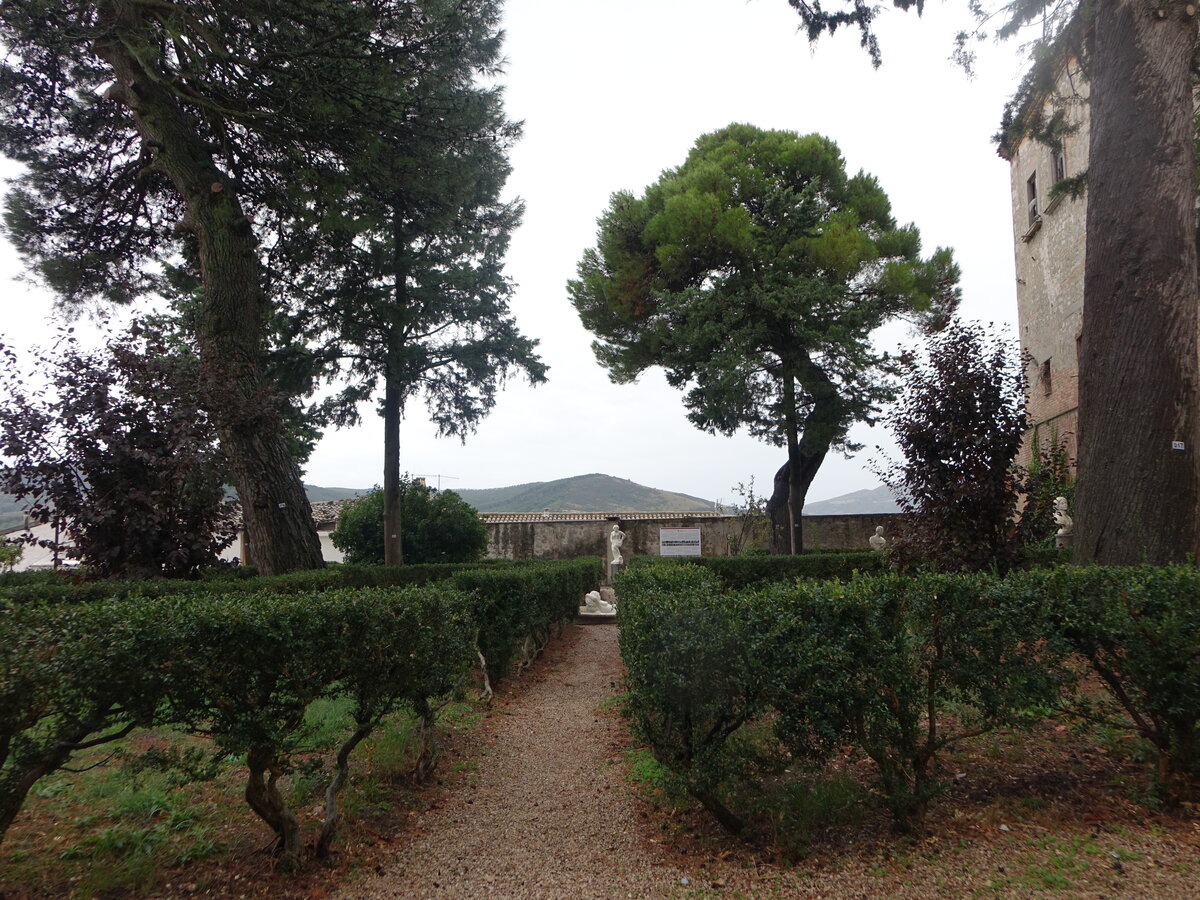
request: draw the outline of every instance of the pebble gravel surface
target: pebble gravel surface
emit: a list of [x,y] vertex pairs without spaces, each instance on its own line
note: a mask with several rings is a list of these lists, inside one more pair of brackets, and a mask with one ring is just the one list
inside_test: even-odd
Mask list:
[[475,775],[462,781],[437,808],[423,816],[420,827],[381,873],[339,895],[346,900],[437,897],[556,898],[662,897],[686,891],[692,877],[656,855],[639,832],[635,799],[624,781],[619,748],[621,726],[616,717],[602,712],[602,703],[616,692],[621,677],[616,626],[607,625],[571,626],[569,633],[538,665],[539,679],[513,706],[492,715],[493,729]]
[[339,900],[409,898],[667,898],[671,900],[877,900],[957,900],[980,897],[1069,900],[1113,900],[1130,897],[1158,900],[1196,900],[1200,895],[1196,836],[1187,825],[1156,836],[1139,824],[1138,834],[1116,827],[1087,836],[1075,822],[1051,828],[978,822],[951,840],[952,817],[920,843],[904,843],[891,834],[878,843],[865,839],[857,851],[816,855],[793,867],[769,861],[743,845],[720,838],[691,842],[682,834],[668,834],[626,782],[622,750],[630,744],[624,724],[604,703],[618,692],[623,674],[615,625],[571,626],[527,675],[505,680],[484,726],[480,744],[430,809],[389,843],[395,855],[379,861],[372,874],[342,885]]

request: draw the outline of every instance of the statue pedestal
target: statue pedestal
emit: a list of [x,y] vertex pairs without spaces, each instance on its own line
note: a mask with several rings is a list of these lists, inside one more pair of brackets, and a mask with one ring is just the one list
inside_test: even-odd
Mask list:
[[616,624],[617,617],[615,612],[611,613],[597,613],[591,612],[581,607],[575,618],[575,623],[581,625],[593,625]]
[[1071,548],[1072,544],[1073,534],[1069,533],[1064,534],[1060,533],[1055,535],[1055,545],[1057,549]]

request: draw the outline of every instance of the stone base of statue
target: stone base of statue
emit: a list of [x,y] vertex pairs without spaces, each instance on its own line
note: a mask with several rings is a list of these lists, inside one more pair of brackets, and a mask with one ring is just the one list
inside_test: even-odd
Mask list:
[[615,625],[617,620],[615,612],[610,614],[594,613],[588,612],[585,607],[580,607],[575,619],[575,623],[579,625]]
[[1071,548],[1073,539],[1073,533],[1068,533],[1064,534],[1060,533],[1055,535],[1055,545],[1057,549]]

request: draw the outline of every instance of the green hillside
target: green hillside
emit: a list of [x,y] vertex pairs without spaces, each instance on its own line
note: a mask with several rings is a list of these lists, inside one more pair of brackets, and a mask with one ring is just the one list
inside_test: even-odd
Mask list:
[[365,488],[353,488],[322,487],[306,484],[304,486],[306,494],[310,502],[315,502],[348,499],[356,497],[367,492]]
[[589,512],[702,512],[714,510],[714,502],[696,497],[647,487],[630,481],[601,474],[590,474],[548,482],[538,482],[491,489],[469,489],[455,490],[467,502],[482,512],[539,512],[543,510]]
[[803,511],[803,515],[840,515],[898,513],[900,510],[890,490],[882,485],[873,489],[863,489],[826,500],[806,503]]

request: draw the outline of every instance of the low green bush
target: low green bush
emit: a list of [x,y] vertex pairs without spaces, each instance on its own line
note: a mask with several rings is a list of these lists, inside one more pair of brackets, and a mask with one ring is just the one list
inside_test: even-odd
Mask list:
[[1027,545],[1021,549],[1017,563],[1017,568],[1024,569],[1051,568],[1056,566],[1070,564],[1071,552],[1069,548],[1061,548],[1050,546],[1031,546]]
[[[476,642],[487,649],[493,674],[503,674],[512,660],[532,655],[556,625],[573,615],[582,595],[600,581],[599,560],[492,564],[465,571],[459,566],[397,567],[339,567],[266,579],[78,585],[53,582],[50,587],[124,590],[126,597],[97,597],[86,603],[21,603],[0,609],[0,840],[34,783],[62,766],[78,751],[124,735],[136,725],[173,725],[205,732],[227,753],[248,759],[247,800],[277,835],[285,867],[299,862],[299,824],[275,784],[308,738],[303,719],[312,702],[335,694],[352,700],[351,728],[340,744],[317,850],[326,853],[337,822],[337,796],[348,775],[348,755],[398,704],[412,708],[422,726],[423,752],[418,763],[428,768],[431,757],[430,729],[439,699],[459,687],[476,657]],[[400,588],[387,583],[398,579],[420,582]],[[169,585],[183,590],[159,596]]]
[[814,552],[795,555],[769,556],[703,557],[632,557],[630,569],[651,566],[700,566],[717,575],[726,589],[739,590],[774,582],[790,582],[800,578],[848,580],[857,573],[872,573],[882,571],[886,568],[884,555],[870,551],[838,551],[834,552]]
[[1064,651],[1082,656],[1130,718],[1136,731],[1154,746],[1157,756],[1155,773],[1159,790],[1170,803],[1194,796],[1200,768],[1200,749],[1197,745],[1200,714],[1200,570],[1194,566],[1144,567],[1063,567],[1053,571],[1024,573],[1014,578],[1030,592],[1047,597],[1049,635]]
[[[452,490],[436,490],[417,480],[402,479],[399,489],[399,516],[403,559],[407,562],[423,563],[440,562],[470,562],[479,559],[486,551],[488,540],[487,529],[477,511]],[[339,516],[337,526],[330,536],[334,546],[343,551],[348,563],[381,564],[385,561],[384,491],[377,487],[347,504]]]
[[568,561],[523,562],[515,565],[465,568],[453,574],[453,584],[476,597],[475,617],[479,627],[478,648],[485,658],[489,677],[495,679],[508,673],[514,665],[521,667],[528,665],[545,644],[554,629],[575,616],[584,595],[600,583],[604,573],[598,558],[586,557]]
[[428,587],[343,590],[319,594],[259,594],[209,598],[169,598],[154,603],[160,620],[158,658],[172,658],[165,690],[167,719],[209,732],[219,748],[231,755],[246,755],[248,772],[246,796],[251,808],[275,831],[283,867],[296,868],[300,859],[300,824],[276,785],[278,776],[291,770],[293,755],[308,744],[304,713],[316,699],[335,693],[352,698],[352,731],[342,740],[317,851],[326,853],[337,826],[337,795],[348,776],[349,754],[401,702],[426,710],[433,698],[449,693],[466,677],[472,657],[474,629],[470,598],[448,586]]
[[1036,639],[1045,620],[1038,596],[1010,590],[991,576],[860,576],[846,582],[812,580],[769,584],[756,591],[724,591],[707,566],[636,566],[619,577],[621,645],[628,672],[630,706],[636,726],[662,764],[683,780],[690,792],[730,830],[741,830],[741,818],[724,803],[718,788],[733,766],[729,744],[737,731],[763,713],[774,717],[781,744],[792,756],[821,760],[848,744],[855,744],[878,765],[880,794],[901,829],[919,828],[928,802],[936,791],[931,763],[947,747],[1005,723],[1019,721],[1027,707],[1053,705],[1061,690],[1062,670]]
[[30,789],[43,777],[62,767],[77,751],[126,735],[136,724],[149,724],[154,719],[163,688],[159,661],[146,658],[145,637],[154,624],[154,614],[144,605],[109,601],[79,606],[22,606],[0,612],[0,841],[18,813]]
[[160,579],[111,581],[107,580],[87,581],[72,572],[13,573],[0,575],[0,605],[23,603],[83,603],[112,598],[135,597],[195,596],[219,593],[271,593],[286,594],[333,590],[348,587],[397,587],[426,584],[450,578],[465,568],[511,568],[527,564],[523,561],[501,560],[479,560],[468,563],[417,564],[401,566],[331,565],[322,569],[298,571],[276,576],[259,576],[252,567],[229,566],[211,569],[199,580]]
[[856,744],[878,766],[880,794],[900,830],[920,829],[928,802],[939,790],[931,769],[939,753],[959,742],[1018,720],[1027,707],[1054,705],[1061,691],[1061,669],[1034,640],[1041,627],[1041,607],[1036,596],[1005,590],[1003,582],[985,575],[919,576],[888,575],[858,578],[843,584],[811,581],[774,589],[770,600],[791,613],[775,654],[778,692],[773,699],[781,737],[794,754],[821,759],[848,743]]
[[743,818],[727,806],[720,789],[732,762],[728,744],[732,735],[765,708],[770,675],[772,629],[764,629],[760,606],[749,597],[723,592],[717,578],[703,566],[638,566],[618,575],[620,646],[628,674],[629,707],[637,734],[649,744],[655,756],[686,788],[729,831],[739,833],[744,825]]

